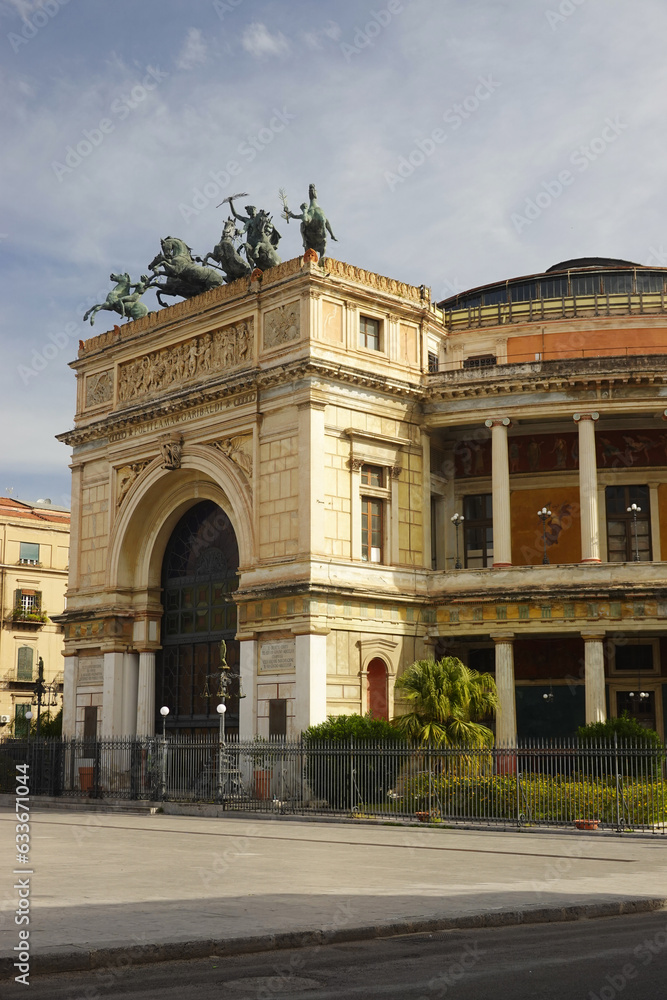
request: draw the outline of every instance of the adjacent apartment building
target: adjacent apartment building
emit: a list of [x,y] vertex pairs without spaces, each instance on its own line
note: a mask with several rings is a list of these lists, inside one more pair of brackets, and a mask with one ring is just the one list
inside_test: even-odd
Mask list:
[[48,688],[47,697],[43,702],[43,712],[49,707],[53,715],[62,707],[63,659],[63,630],[51,619],[64,611],[68,572],[70,512],[44,499],[32,504],[6,497],[0,497],[0,606],[2,610],[2,627],[0,631],[0,735],[14,731],[18,736],[27,731],[26,712],[30,710],[36,715],[38,706],[32,704],[40,657],[44,665],[44,681]]
[[667,313],[665,299],[666,270],[592,258],[564,262],[543,273],[478,288],[434,305],[428,288],[411,286],[338,261],[297,258],[82,342],[75,368],[78,388],[75,428],[59,437],[73,448],[72,551],[65,629],[65,733],[142,736],[154,732],[163,706],[172,731],[199,732],[218,726],[221,656],[239,682],[229,686],[227,727],[244,735],[292,735],[336,712],[394,715],[394,678],[416,658],[452,654],[496,677],[502,704],[495,724],[498,740],[571,734],[580,723],[627,711],[663,732],[667,666],[667,607],[662,547],[667,547]]

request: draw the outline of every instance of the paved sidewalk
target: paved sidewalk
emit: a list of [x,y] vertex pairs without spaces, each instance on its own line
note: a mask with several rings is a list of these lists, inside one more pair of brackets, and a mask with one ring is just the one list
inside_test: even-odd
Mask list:
[[[588,834],[535,834],[310,822],[34,809],[31,813],[30,914],[31,974],[112,965],[121,961],[155,961],[371,937],[414,930],[567,919],[667,906],[667,841],[662,837],[632,840]],[[14,922],[18,896],[15,856],[15,819],[13,811],[0,810],[0,855],[3,859],[0,893],[0,977],[14,976],[13,964],[19,929]]]

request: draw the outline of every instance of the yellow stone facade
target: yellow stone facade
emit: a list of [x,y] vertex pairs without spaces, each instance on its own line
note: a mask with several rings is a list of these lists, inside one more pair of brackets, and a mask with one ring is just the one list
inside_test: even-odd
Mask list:
[[227,662],[240,677],[245,698],[229,701],[228,726],[246,736],[294,735],[331,713],[358,712],[392,717],[394,678],[416,658],[453,654],[477,669],[494,671],[499,693],[497,740],[572,734],[578,725],[629,710],[662,733],[667,712],[667,579],[662,553],[667,545],[667,270],[599,260],[566,262],[547,273],[467,292],[435,306],[428,288],[410,286],[337,261],[298,258],[92,338],[81,345],[75,368],[78,388],[75,428],[60,438],[73,447],[72,555],[65,627],[65,731],[79,736],[87,725],[106,735],[151,734],[160,704],[170,708],[169,726],[188,732],[215,728],[220,639],[227,643]]
[[24,713],[31,710],[36,717],[37,705],[32,705],[34,685],[37,680],[39,658],[44,662],[44,681],[51,689],[42,709],[56,715],[62,705],[63,659],[63,630],[53,619],[63,614],[69,559],[69,512],[48,502],[32,504],[0,496],[0,605],[2,609],[2,626],[0,633],[0,733],[25,732]]
[[[259,280],[241,280],[85,341],[74,364],[78,388],[75,429],[59,437],[73,447],[72,557],[67,609],[62,619],[67,649],[65,731],[81,736],[85,709],[100,701],[99,730],[104,736],[154,732],[165,626],[161,574],[169,540],[186,511],[209,500],[228,515],[239,547],[238,587],[234,595],[240,672],[246,697],[240,701],[238,726],[244,735],[269,735],[271,703],[284,702],[287,736],[336,712],[367,712],[369,705],[367,665],[378,658],[387,666],[387,711],[392,711],[392,678],[425,649],[421,612],[430,560],[429,448],[420,428],[419,399],[428,350],[438,350],[444,335],[441,313],[431,304],[429,292],[329,259],[321,266],[298,258],[265,272]],[[362,552],[362,498],[367,494],[382,510],[381,562],[371,563]],[[203,714],[180,723],[180,729],[217,726],[214,696]],[[381,486],[362,486],[360,477],[367,466],[383,469]],[[362,316],[378,340],[361,347],[358,330]]]

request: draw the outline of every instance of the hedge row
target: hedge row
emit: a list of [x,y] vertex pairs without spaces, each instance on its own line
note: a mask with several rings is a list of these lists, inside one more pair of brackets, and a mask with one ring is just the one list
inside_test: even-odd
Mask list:
[[625,779],[619,784],[618,805],[616,780],[573,780],[535,776],[521,776],[518,785],[516,775],[463,777],[452,775],[423,773],[404,781],[401,791],[401,806],[416,811],[429,811],[444,818],[481,818],[516,819],[520,815],[526,823],[532,820],[572,822],[577,819],[595,819],[616,825],[619,811],[622,826],[649,826],[667,821],[667,782],[660,780],[632,781]]

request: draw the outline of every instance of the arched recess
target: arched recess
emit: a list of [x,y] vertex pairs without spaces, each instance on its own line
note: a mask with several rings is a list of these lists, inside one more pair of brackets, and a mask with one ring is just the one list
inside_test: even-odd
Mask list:
[[382,684],[380,667],[372,668],[373,663],[381,663],[385,671],[384,679],[386,694],[386,718],[392,718],[394,714],[394,687],[400,660],[401,640],[394,638],[378,636],[373,636],[357,641],[360,654],[361,701],[360,708],[362,715],[370,710],[370,693],[374,678],[376,684]]
[[107,581],[107,590],[117,593],[121,604],[141,595],[145,601],[159,601],[162,563],[167,543],[176,525],[185,512],[200,500],[212,500],[229,516],[237,540],[241,567],[250,565],[253,559],[254,538],[251,495],[247,480],[235,464],[217,449],[201,445],[189,447],[183,452],[180,469],[167,471],[162,468],[158,459],[145,470],[133,485],[125,499],[110,535]]
[[388,688],[388,674],[386,661],[379,657],[374,657],[370,662],[367,669],[368,691],[367,710],[371,718],[389,720]]
[[[213,500],[199,500],[179,521],[167,545],[162,568],[162,593],[164,608],[161,632],[161,647],[156,656],[154,716],[156,722],[161,705],[169,706],[168,727],[179,732],[196,733],[218,728],[219,720],[216,707],[220,700],[219,691],[222,651],[227,665],[233,674],[239,675],[239,643],[236,639],[237,613],[233,595],[238,583],[238,547],[230,519]],[[238,686],[232,682],[228,693],[226,722],[229,733],[238,730]]]

